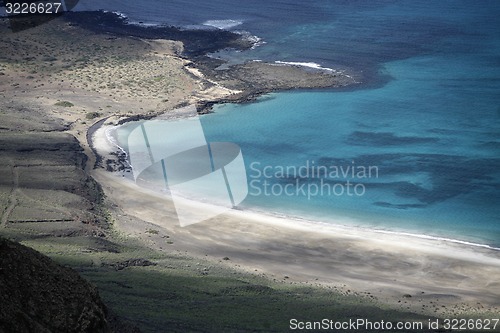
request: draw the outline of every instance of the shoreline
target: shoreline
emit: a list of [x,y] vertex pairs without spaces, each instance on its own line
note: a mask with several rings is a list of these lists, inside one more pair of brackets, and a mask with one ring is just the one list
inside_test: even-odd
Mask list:
[[[346,226],[341,222],[335,225],[266,215],[247,210],[231,210],[209,220],[183,228],[178,225],[175,210],[171,201],[163,195],[140,187],[119,173],[112,173],[99,169],[93,171],[93,175],[112,196],[123,213],[134,218],[134,222],[120,222],[118,228],[130,236],[140,238],[150,243],[157,251],[164,251],[161,234],[169,234],[177,251],[215,261],[223,257],[231,257],[231,263],[248,272],[257,270],[267,277],[275,279],[280,278],[291,283],[310,284],[325,287],[345,285],[360,293],[367,292],[376,294],[379,299],[393,306],[398,306],[403,294],[416,295],[422,291],[429,302],[444,302],[448,305],[465,304],[473,308],[476,303],[485,303],[497,310],[500,305],[500,284],[493,278],[500,273],[500,250],[446,239]],[[96,149],[101,154],[113,149],[105,134],[106,128],[101,126],[94,135]],[[148,227],[160,230],[158,237],[145,236],[144,232]],[[196,203],[186,200],[186,204],[198,210]]]
[[[415,239],[429,240],[435,242],[442,242],[446,244],[455,244],[461,246],[469,247],[472,249],[483,249],[489,251],[496,251],[500,252],[500,248],[493,245],[470,241],[458,238],[453,238],[422,233],[418,233],[409,231],[398,231],[389,229],[377,228],[366,226],[359,226],[351,225],[347,222],[344,224],[331,223],[323,221],[305,217],[290,215],[286,215],[278,212],[259,210],[257,206],[250,208],[239,208],[236,210],[253,214],[258,215],[262,218],[275,218],[301,224],[314,228],[315,226],[319,227],[323,226],[327,228],[330,227],[341,230],[365,232],[369,234],[376,234],[400,236]],[[347,216],[345,220],[351,220]]]
[[[474,242],[463,239],[453,238],[422,233],[422,234],[402,230],[380,229],[374,228],[367,226],[355,226],[347,224],[333,224],[325,221],[310,219],[306,217],[287,215],[277,212],[261,210],[257,209],[260,207],[252,207],[255,209],[249,208],[237,208],[236,211],[244,212],[265,218],[275,218],[301,224],[308,225],[312,228],[319,226],[332,227],[342,229],[372,233],[376,233],[415,238],[441,242],[457,244],[473,248],[480,248],[493,251],[500,251],[500,247],[488,244]],[[121,163],[126,163],[131,166],[127,158],[127,153],[125,149],[119,145],[115,137],[116,131],[120,125],[115,126],[110,126],[104,129],[104,135],[110,148],[113,147],[122,152],[125,156]],[[92,138],[103,124],[104,120],[93,125],[98,127],[93,130]],[[93,147],[93,152],[98,152]],[[89,142],[92,148],[92,141]],[[189,197],[185,199],[191,200]]]
[[[406,236],[408,237],[442,242],[462,245],[474,248],[480,248],[493,251],[500,251],[500,247],[495,245],[468,240],[464,238],[452,238],[446,235],[435,235],[423,233],[418,233],[413,230],[396,230],[389,228],[375,228],[368,226],[353,226],[348,223],[340,225],[334,224],[324,221],[306,217],[293,215],[288,215],[278,212],[260,210],[259,207],[253,207],[249,208],[237,208],[238,211],[247,212],[251,214],[261,215],[263,217],[275,218],[292,221],[294,223],[302,223],[307,224],[314,228],[315,225],[320,225],[337,227],[343,229],[350,229],[362,231],[366,231],[370,233]],[[123,153],[123,158],[119,159],[119,164],[126,164],[132,168],[127,158],[128,155],[125,149],[118,144],[116,137],[116,130],[125,123],[137,121],[142,121],[134,119],[129,121],[120,121],[118,125],[107,126],[104,130],[104,136],[108,142],[109,148],[113,147],[118,151]],[[104,159],[93,146],[91,139],[94,135],[104,124],[105,119],[93,125],[92,134],[89,135],[89,145],[100,159]],[[184,116],[180,110],[174,110],[174,113],[168,113],[164,116],[161,115],[150,119],[170,119]]]
[[[210,113],[214,104],[231,103],[242,103],[251,102],[263,95],[274,92],[302,89],[341,88],[359,85],[357,79],[341,70],[323,67],[318,64],[299,62],[286,62],[278,60],[271,62],[264,62],[256,60],[249,60],[243,63],[231,65],[222,70],[218,68],[226,64],[224,60],[213,58],[208,54],[225,49],[244,51],[253,48],[260,41],[255,41],[239,33],[221,29],[186,29],[173,26],[136,24],[129,22],[127,17],[119,13],[102,11],[70,12],[63,16],[65,20],[71,24],[96,33],[108,34],[116,38],[136,38],[147,41],[168,40],[179,41],[183,43],[183,49],[177,51],[177,56],[187,62],[184,66],[185,70],[197,80],[202,80],[209,89],[213,87],[226,92],[224,96],[199,98],[196,103],[198,114]],[[255,78],[248,81],[248,77]]]

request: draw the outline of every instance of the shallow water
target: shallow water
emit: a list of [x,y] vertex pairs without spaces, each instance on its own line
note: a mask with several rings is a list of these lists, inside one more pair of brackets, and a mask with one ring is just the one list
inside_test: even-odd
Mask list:
[[[325,221],[335,221],[337,216],[348,217],[353,224],[392,230],[443,236],[500,246],[500,14],[500,2],[481,2],[481,8],[468,1],[417,2],[313,1],[306,6],[301,2],[289,0],[272,3],[256,1],[244,6],[229,6],[227,1],[201,2],[192,0],[191,12],[186,12],[180,1],[139,9],[131,2],[108,1],[105,9],[123,11],[131,20],[192,26],[207,24],[223,26],[235,30],[244,30],[260,37],[267,43],[248,52],[227,52],[222,56],[240,59],[262,59],[272,61],[314,62],[324,67],[343,68],[362,77],[364,84],[355,89],[323,91],[300,91],[271,94],[252,104],[217,106],[214,113],[201,118],[208,141],[229,141],[240,145],[246,163],[250,192],[242,207]],[[338,177],[331,175],[298,175],[292,167],[313,166],[331,169],[377,167],[378,176],[364,177],[359,173]],[[358,192],[348,196],[347,180],[357,188]],[[275,174],[279,167],[288,168],[286,173]],[[260,174],[267,165],[272,175]],[[316,188],[323,188],[323,193],[313,195]],[[272,194],[264,194],[266,187]],[[297,190],[302,185],[306,192]]]

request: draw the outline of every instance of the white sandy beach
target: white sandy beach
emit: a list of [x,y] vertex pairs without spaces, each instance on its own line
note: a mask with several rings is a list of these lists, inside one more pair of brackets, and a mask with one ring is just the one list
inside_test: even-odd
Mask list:
[[[246,211],[232,210],[209,220],[183,228],[179,226],[173,203],[168,197],[141,188],[121,173],[111,173],[98,168],[93,174],[117,208],[116,228],[128,235],[142,238],[153,248],[167,252],[177,251],[196,257],[207,258],[266,277],[290,283],[318,285],[337,289],[344,293],[374,296],[380,301],[406,309],[427,312],[438,312],[488,310],[495,312],[500,311],[500,251],[488,248],[423,237],[393,233],[385,233],[367,229],[346,227],[347,222],[339,220],[337,225],[312,223],[268,216]],[[117,149],[107,139],[105,133],[106,127],[101,127],[95,132],[93,143],[99,154],[104,155]],[[159,230],[158,234],[144,233],[149,229]],[[192,203],[192,209],[197,210],[196,203]],[[231,260],[222,261],[225,256]]]

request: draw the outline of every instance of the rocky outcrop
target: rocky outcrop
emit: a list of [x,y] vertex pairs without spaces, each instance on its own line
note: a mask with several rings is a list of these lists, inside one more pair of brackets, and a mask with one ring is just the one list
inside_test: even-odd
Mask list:
[[96,332],[111,332],[106,318],[107,310],[100,298],[97,289],[81,277],[74,270],[58,265],[49,258],[25,246],[0,238],[0,332]]

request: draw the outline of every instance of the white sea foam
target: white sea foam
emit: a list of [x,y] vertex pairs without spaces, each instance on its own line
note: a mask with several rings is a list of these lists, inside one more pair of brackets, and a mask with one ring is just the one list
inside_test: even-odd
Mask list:
[[125,149],[120,146],[117,141],[115,137],[116,136],[116,132],[119,126],[110,126],[112,127],[105,128],[104,134],[105,133],[106,140],[123,152],[126,153]]
[[374,229],[373,231],[380,233],[389,234],[400,235],[419,238],[424,239],[453,243],[470,246],[477,247],[485,248],[491,250],[500,251],[500,248],[491,246],[489,245],[472,242],[461,240],[443,237],[427,235],[423,234],[417,234],[402,232],[383,230]]
[[224,30],[227,30],[240,25],[244,22],[243,21],[230,19],[227,19],[223,20],[208,20],[203,23],[203,25],[208,26],[209,26]]
[[246,208],[241,210],[256,214],[263,216],[268,216],[298,223],[302,223],[313,229],[317,226],[340,228],[347,230],[357,230],[377,233],[391,235],[408,237],[428,240],[433,241],[439,241],[447,243],[451,243],[473,247],[482,248],[495,251],[500,251],[500,247],[497,247],[485,244],[472,242],[464,240],[430,235],[399,231],[380,229],[360,226],[358,221],[343,217],[342,220],[349,221],[346,223],[353,223],[353,225],[332,223],[318,220],[308,219],[292,215],[264,210],[252,207],[251,209]]
[[124,13],[116,11],[113,12],[113,13],[124,19],[127,19],[128,18],[127,15],[124,14]]
[[117,11],[110,11],[104,10],[101,12],[106,13],[110,13],[110,12],[118,16],[123,19],[128,19],[128,16],[121,12]]
[[253,35],[247,31],[241,30],[236,30],[232,32],[239,34],[244,38],[250,42],[252,43],[252,45],[251,49],[255,49],[255,48],[264,44],[266,44],[266,42],[261,38],[255,35]]
[[106,140],[121,151],[125,156],[125,161],[128,165],[131,169],[133,167],[132,166],[129,161],[129,157],[127,152],[124,148],[120,146],[116,138],[117,134],[116,132],[119,126],[111,126],[113,127],[106,128],[104,132],[105,134]]
[[[195,25],[185,26],[184,29],[191,29],[210,28],[214,28],[222,30],[229,30],[244,23],[240,20],[228,19],[223,20],[208,20],[203,22],[201,26]],[[252,49],[267,43],[261,39],[263,38],[251,34],[247,31],[241,30],[233,30],[232,32],[242,35],[246,39],[253,44],[251,48]]]
[[321,70],[332,72],[337,72],[337,70],[331,68],[325,67],[323,67],[319,64],[312,62],[291,62],[279,61],[275,61],[275,63],[279,64],[288,65],[306,67]]
[[328,72],[340,74],[351,79],[354,83],[359,83],[359,82],[355,80],[352,76],[345,73],[345,70],[337,70],[330,68],[326,67],[322,67],[320,64],[312,62],[293,62],[279,61],[275,61],[276,64],[287,65],[306,67],[318,70],[326,71]]
[[263,39],[259,37],[254,35],[250,35],[248,38],[249,41],[253,43],[253,47],[252,45],[251,49],[255,49],[255,48],[265,44],[268,43],[263,40]]

